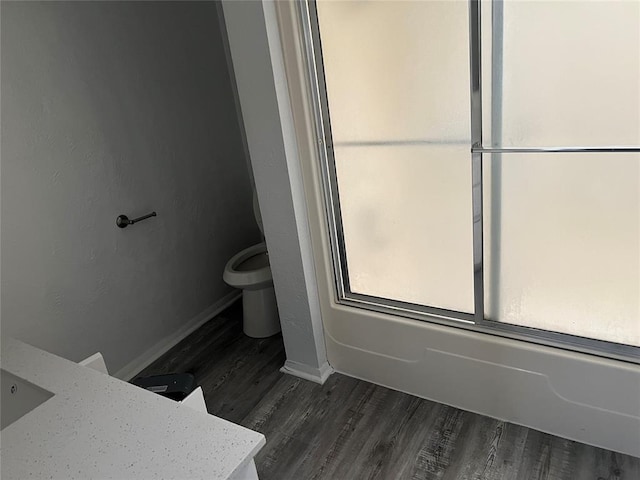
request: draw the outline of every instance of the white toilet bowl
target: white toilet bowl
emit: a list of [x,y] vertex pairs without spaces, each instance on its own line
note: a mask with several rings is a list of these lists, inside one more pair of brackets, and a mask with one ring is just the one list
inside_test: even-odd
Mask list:
[[264,242],[241,251],[230,259],[226,264],[223,276],[224,281],[229,285],[243,290],[243,330],[247,336],[255,338],[263,338],[271,336],[277,333],[281,330],[271,272],[266,245]]

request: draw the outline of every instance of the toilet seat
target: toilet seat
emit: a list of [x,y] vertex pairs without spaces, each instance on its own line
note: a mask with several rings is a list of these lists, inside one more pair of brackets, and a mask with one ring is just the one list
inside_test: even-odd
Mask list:
[[[267,338],[280,332],[281,328],[272,276],[266,244],[264,242],[243,250],[231,258],[226,264],[223,275],[223,280],[230,286],[242,289],[243,325],[243,330],[246,335],[253,338]],[[253,208],[255,217],[260,230],[264,234],[262,221],[256,195],[254,190],[253,201]]]
[[227,263],[224,270],[223,279],[226,283],[237,288],[252,290],[263,288],[268,285],[272,284],[272,273],[269,265],[255,269],[239,268],[244,263],[252,257],[259,255],[267,255],[267,248],[265,243],[261,243],[243,250],[231,258]]

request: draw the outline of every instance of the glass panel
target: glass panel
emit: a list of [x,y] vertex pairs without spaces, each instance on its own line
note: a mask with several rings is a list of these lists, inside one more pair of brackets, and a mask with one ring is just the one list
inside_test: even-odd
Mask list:
[[389,147],[338,147],[335,154],[350,285],[352,292],[472,313],[473,308],[472,247],[470,172],[468,147],[450,146],[393,146]]
[[317,3],[319,26],[340,198],[350,287],[353,292],[472,313],[472,259],[469,97],[468,6],[466,2],[435,1],[431,2],[390,2],[347,1]]
[[333,140],[335,145],[347,142],[431,141],[439,143],[470,142],[469,112],[468,4],[464,2],[436,1],[424,2],[401,2],[344,1],[340,2],[318,2],[317,6]]
[[508,154],[497,160],[485,157],[485,287],[486,317],[498,321],[630,345],[640,346],[640,154]]
[[514,147],[539,146],[640,146],[640,2],[615,0],[601,1],[508,1],[483,2],[483,77],[485,145]]

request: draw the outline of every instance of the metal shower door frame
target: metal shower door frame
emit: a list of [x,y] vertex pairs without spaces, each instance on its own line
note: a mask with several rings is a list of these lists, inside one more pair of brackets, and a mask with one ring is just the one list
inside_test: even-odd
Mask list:
[[[297,2],[299,19],[304,37],[304,51],[315,122],[316,148],[320,161],[321,177],[326,217],[326,228],[329,236],[335,285],[334,301],[339,304],[488,334],[640,364],[640,347],[633,346],[495,321],[486,318],[484,312],[483,197],[483,154],[503,155],[513,153],[562,153],[566,152],[595,153],[621,153],[640,152],[640,147],[607,146],[603,147],[565,147],[509,148],[484,146],[482,129],[483,111],[482,99],[481,16],[481,0],[469,0],[470,99],[471,135],[470,151],[472,179],[473,282],[474,312],[470,313],[351,292],[334,153],[319,26],[315,0]],[[497,0],[492,3],[492,22],[503,22],[503,0]],[[492,109],[492,128],[499,132],[501,119],[498,111]],[[492,31],[494,45],[502,45],[502,26]],[[499,82],[492,82],[492,107],[501,87]],[[494,57],[502,54],[492,45]],[[501,64],[493,75],[501,76]]]

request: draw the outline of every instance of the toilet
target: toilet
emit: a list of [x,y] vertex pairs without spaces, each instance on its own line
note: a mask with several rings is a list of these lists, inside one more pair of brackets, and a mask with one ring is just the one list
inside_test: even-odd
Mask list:
[[[227,263],[224,270],[223,279],[227,284],[236,288],[242,289],[243,305],[243,331],[247,336],[255,338],[264,338],[277,334],[281,330],[268,254],[265,242],[263,242],[243,250],[231,258]],[[255,217],[260,230],[264,234],[261,216],[255,193],[253,199],[253,208]]]

